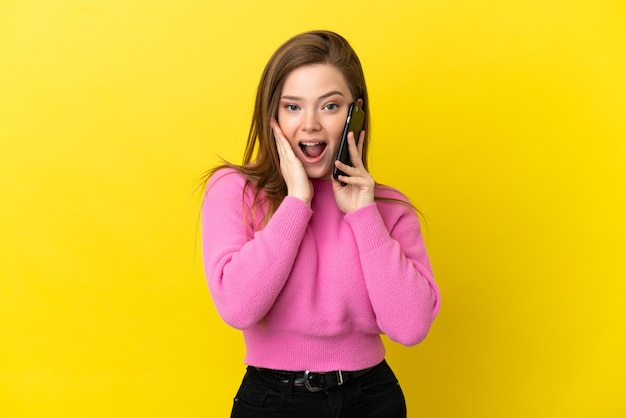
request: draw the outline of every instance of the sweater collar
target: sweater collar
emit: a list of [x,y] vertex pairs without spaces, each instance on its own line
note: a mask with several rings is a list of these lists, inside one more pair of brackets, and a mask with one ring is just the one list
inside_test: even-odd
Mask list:
[[332,183],[331,180],[317,179],[311,179],[312,184],[314,189],[314,196],[320,196],[333,195]]

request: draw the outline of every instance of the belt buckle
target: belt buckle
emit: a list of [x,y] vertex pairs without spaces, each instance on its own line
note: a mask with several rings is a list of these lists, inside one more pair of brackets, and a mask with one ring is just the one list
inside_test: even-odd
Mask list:
[[[324,378],[324,374],[318,373],[312,373],[308,370],[304,372],[304,384],[305,388],[311,392],[316,392],[320,391],[324,389],[323,385],[327,383]],[[337,376],[335,377],[337,386],[340,386],[344,384],[344,377],[342,371],[336,371]],[[314,375],[318,375],[322,376],[322,380],[321,385],[315,386],[311,385],[311,379]]]
[[310,382],[310,378],[313,377],[314,373],[313,374],[309,371],[308,370],[304,372],[304,384],[305,388],[311,392],[317,392],[322,390],[324,389],[320,386],[312,386]]

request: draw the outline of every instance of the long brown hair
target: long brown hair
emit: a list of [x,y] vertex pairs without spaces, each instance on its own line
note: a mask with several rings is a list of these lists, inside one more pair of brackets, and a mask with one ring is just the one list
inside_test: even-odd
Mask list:
[[235,169],[246,177],[246,187],[253,185],[256,189],[254,198],[253,209],[267,204],[266,221],[271,217],[287,194],[287,187],[280,171],[280,162],[270,123],[271,118],[277,119],[280,97],[285,80],[290,73],[299,67],[316,64],[331,64],[341,71],[354,99],[361,99],[366,118],[364,124],[365,136],[362,155],[364,165],[367,170],[367,155],[370,125],[367,88],[360,60],[351,46],[342,36],[330,31],[319,30],[307,32],[294,36],[278,48],[271,57],[262,74],[257,90],[254,111],[242,164],[238,165],[227,162],[206,172],[201,180],[203,187],[217,170],[227,167]]

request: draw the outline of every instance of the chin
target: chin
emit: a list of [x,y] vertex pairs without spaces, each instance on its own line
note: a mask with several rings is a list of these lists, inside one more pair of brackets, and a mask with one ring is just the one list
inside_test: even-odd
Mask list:
[[310,170],[306,170],[307,172],[307,176],[311,179],[329,180],[331,177],[331,171],[329,170],[312,169]]

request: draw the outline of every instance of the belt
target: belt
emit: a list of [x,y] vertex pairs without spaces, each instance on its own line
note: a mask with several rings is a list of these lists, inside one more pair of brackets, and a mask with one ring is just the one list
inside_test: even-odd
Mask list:
[[285,384],[293,382],[293,386],[300,387],[304,387],[311,392],[315,392],[342,385],[370,371],[375,367],[354,371],[335,371],[319,373],[307,371],[300,371],[294,372],[256,367],[255,369],[262,375]]

